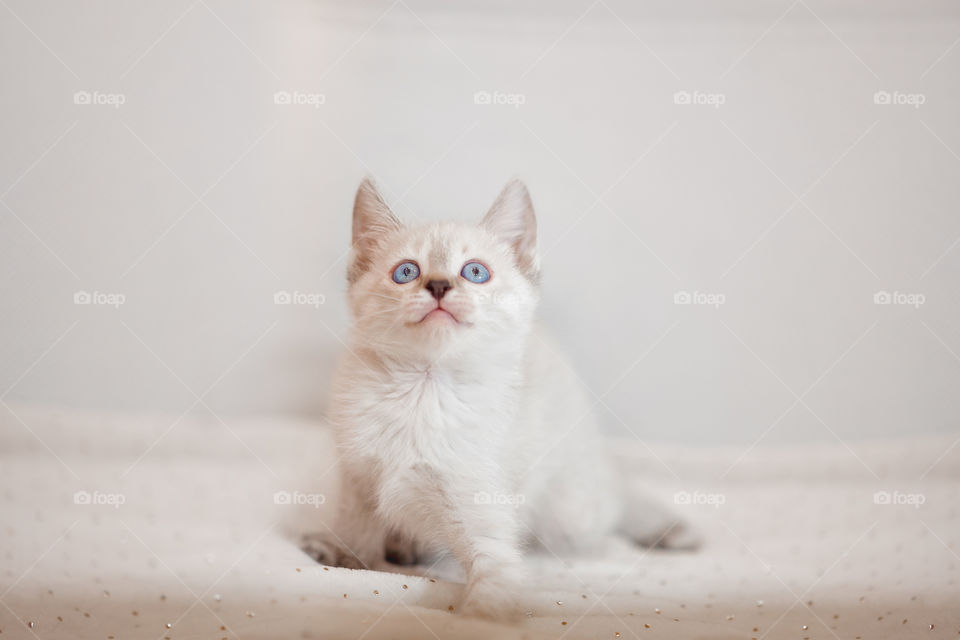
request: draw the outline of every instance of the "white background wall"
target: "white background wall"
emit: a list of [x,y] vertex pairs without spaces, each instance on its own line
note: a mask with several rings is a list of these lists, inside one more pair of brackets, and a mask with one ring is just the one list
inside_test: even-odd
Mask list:
[[[35,403],[135,411],[320,414],[333,358],[349,323],[342,295],[352,193],[363,174],[374,174],[399,213],[408,218],[479,218],[509,176],[525,178],[538,208],[545,267],[544,319],[566,343],[606,425],[651,439],[708,442],[828,440],[960,430],[960,215],[960,8],[953,2],[671,2],[446,3],[437,1],[270,3],[183,0],[161,3],[4,1],[0,7],[0,288],[0,395],[6,404]],[[273,293],[280,289],[324,294],[321,308],[273,305]],[[74,305],[77,290],[122,293],[123,306]],[[723,294],[721,308],[673,304],[679,290]],[[878,290],[923,294],[922,307],[873,304]],[[324,94],[320,108],[273,103],[280,90]],[[123,94],[122,107],[73,104],[75,91]],[[924,95],[921,107],[874,104],[878,90]],[[722,107],[674,104],[677,91],[723,94]],[[523,94],[523,106],[476,105],[475,91]]]

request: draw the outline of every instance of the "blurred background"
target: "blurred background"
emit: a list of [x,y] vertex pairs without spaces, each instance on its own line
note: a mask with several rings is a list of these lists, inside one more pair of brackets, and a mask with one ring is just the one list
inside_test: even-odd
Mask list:
[[565,343],[608,431],[685,443],[827,442],[956,431],[960,428],[960,118],[960,7],[945,0],[913,3],[808,0],[730,3],[593,1],[448,3],[431,0],[284,2],[177,0],[163,3],[0,0],[0,141],[0,412],[17,404],[179,414],[322,416],[332,365],[350,326],[344,296],[352,198],[362,176],[373,175],[396,212],[407,220],[479,219],[509,177],[526,180],[538,211],[544,267],[543,320]]

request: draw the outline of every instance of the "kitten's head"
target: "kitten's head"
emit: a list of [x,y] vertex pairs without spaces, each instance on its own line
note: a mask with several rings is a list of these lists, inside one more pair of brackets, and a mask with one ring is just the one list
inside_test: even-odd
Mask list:
[[520,181],[510,181],[479,224],[446,223],[406,226],[393,214],[370,180],[364,180],[357,191],[353,215],[353,255],[348,274],[350,303],[355,317],[355,329],[363,345],[394,354],[419,354],[429,357],[445,354],[458,354],[472,348],[494,348],[499,344],[514,344],[530,330],[538,293],[539,265],[536,243],[536,222],[528,191]]

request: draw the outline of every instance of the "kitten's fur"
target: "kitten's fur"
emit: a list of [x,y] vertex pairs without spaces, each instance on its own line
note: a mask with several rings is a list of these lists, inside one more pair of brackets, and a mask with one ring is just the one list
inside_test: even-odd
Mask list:
[[[512,589],[522,575],[521,546],[532,541],[556,553],[594,550],[617,530],[642,544],[685,547],[694,539],[666,512],[651,502],[628,499],[591,416],[587,399],[573,372],[534,323],[540,275],[534,212],[525,185],[510,181],[479,225],[451,223],[405,226],[396,218],[368,179],[357,191],[353,216],[353,256],[349,271],[349,299],[355,321],[348,350],[338,369],[330,413],[339,451],[342,500],[333,530],[307,537],[306,550],[325,563],[358,568],[382,568],[388,545],[393,556],[408,560],[441,550],[451,552],[466,572],[466,585],[457,612],[503,618],[516,614]],[[492,277],[481,285],[459,275],[469,260],[486,264]],[[405,260],[419,264],[420,277],[400,285],[391,279],[394,268]],[[453,287],[438,301],[425,286],[430,280],[447,280]],[[440,304],[455,317],[437,314],[420,321]]]

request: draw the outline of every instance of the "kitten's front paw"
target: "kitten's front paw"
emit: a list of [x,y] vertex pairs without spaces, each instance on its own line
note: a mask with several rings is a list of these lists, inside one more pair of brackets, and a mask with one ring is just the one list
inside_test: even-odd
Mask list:
[[319,563],[329,566],[357,569],[367,568],[363,562],[353,553],[338,541],[333,535],[322,533],[314,533],[302,535],[300,548],[308,555]]
[[519,606],[511,583],[491,578],[482,578],[468,583],[459,604],[455,607],[455,611],[467,616],[484,618],[504,622],[515,622],[523,618],[524,612]]

